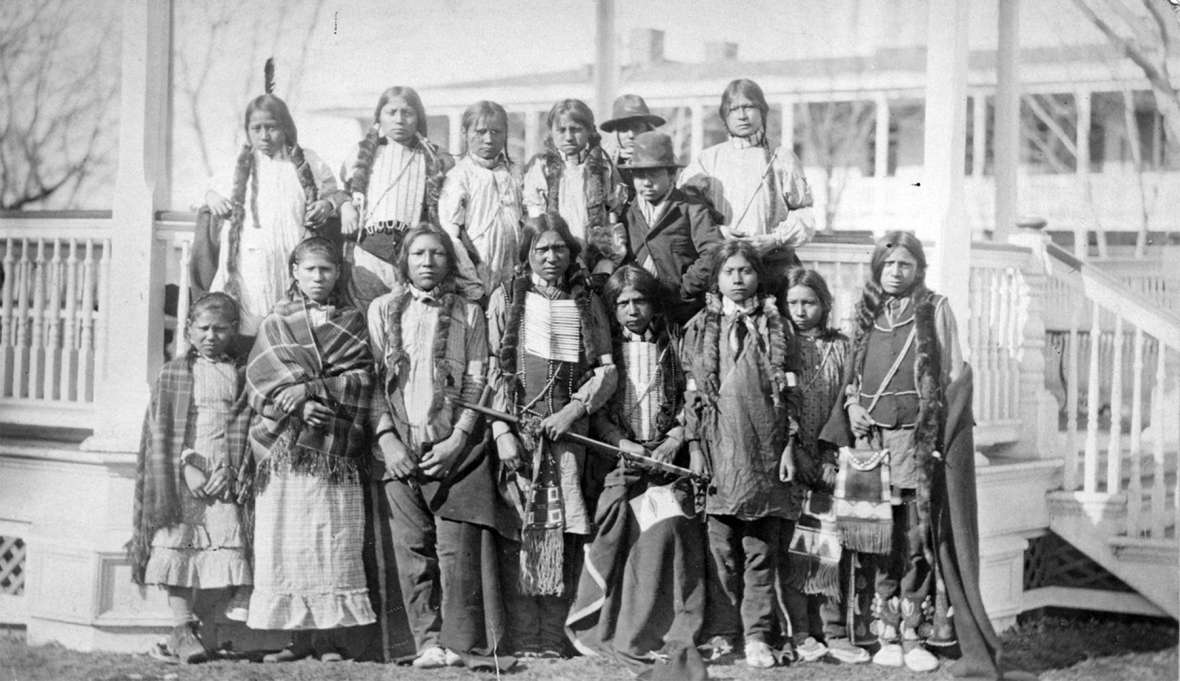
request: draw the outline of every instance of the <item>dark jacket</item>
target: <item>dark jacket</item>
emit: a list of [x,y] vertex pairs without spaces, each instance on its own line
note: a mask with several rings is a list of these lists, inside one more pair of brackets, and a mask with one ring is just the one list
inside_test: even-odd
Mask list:
[[655,225],[648,225],[636,201],[629,206],[626,213],[627,235],[627,253],[624,261],[642,266],[650,255],[655,264],[658,279],[665,287],[671,306],[670,320],[678,324],[684,323],[703,307],[704,295],[710,284],[712,252],[722,243],[723,238],[708,204],[701,200],[689,197],[679,189],[673,189],[665,200],[669,204]]

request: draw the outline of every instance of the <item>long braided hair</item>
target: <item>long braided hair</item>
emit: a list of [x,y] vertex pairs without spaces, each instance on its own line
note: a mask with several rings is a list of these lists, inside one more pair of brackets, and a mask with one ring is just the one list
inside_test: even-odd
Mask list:
[[441,152],[438,147],[429,141],[426,111],[419,95],[414,88],[407,86],[392,86],[382,92],[375,107],[372,124],[358,144],[357,158],[351,168],[347,188],[350,195],[361,194],[367,196],[369,192],[373,165],[383,134],[380,124],[381,111],[393,98],[401,98],[416,114],[416,134],[408,148],[421,149],[426,156],[426,188],[423,213],[421,219],[432,224],[439,224],[438,209],[438,199],[445,174],[453,164],[450,156]]
[[561,179],[564,173],[565,164],[553,138],[553,130],[564,115],[588,131],[583,190],[585,194],[587,214],[586,238],[588,263],[591,267],[599,257],[621,257],[615,253],[607,212],[611,188],[608,180],[611,164],[609,157],[601,146],[601,136],[598,132],[592,111],[583,101],[576,99],[564,99],[556,103],[548,113],[546,121],[548,132],[545,142],[545,151],[534,159],[532,163],[542,163],[542,171],[546,181],[546,211],[555,214],[559,212]]
[[852,360],[848,365],[847,383],[857,380],[864,365],[869,339],[879,315],[890,297],[881,286],[880,282],[886,259],[897,249],[905,249],[917,263],[915,280],[909,292],[915,323],[915,382],[919,395],[919,410],[915,436],[915,453],[920,464],[917,468],[919,521],[928,524],[930,509],[930,488],[935,460],[932,454],[939,448],[945,419],[945,387],[942,382],[941,351],[935,325],[935,309],[940,297],[925,286],[927,261],[921,241],[911,232],[892,231],[883,235],[876,243],[870,261],[870,274],[856,307],[856,328],[853,339]]
[[290,159],[294,166],[305,195],[305,204],[318,199],[318,187],[313,173],[302,149],[298,144],[296,127],[286,103],[274,94],[274,59],[267,59],[264,70],[264,81],[265,93],[251,100],[247,105],[244,118],[244,127],[247,139],[236,159],[231,196],[232,207],[228,240],[228,265],[226,291],[235,297],[240,297],[240,288],[238,280],[238,262],[241,234],[245,219],[247,188],[249,184],[249,209],[256,228],[262,228],[258,211],[258,178],[255,166],[255,150],[249,140],[251,118],[257,112],[269,113],[278,124],[285,144],[289,146]]
[[597,347],[593,333],[594,323],[591,313],[591,292],[583,283],[584,272],[576,265],[581,249],[578,240],[572,236],[564,220],[557,214],[549,213],[534,219],[531,227],[521,240],[520,259],[523,265],[519,274],[503,288],[509,297],[503,337],[498,359],[504,375],[509,383],[509,395],[519,399],[518,393],[521,387],[518,375],[518,350],[527,294],[532,287],[529,255],[541,236],[548,233],[557,233],[568,248],[570,261],[559,287],[573,294],[578,309],[582,344],[583,362],[588,369],[595,367],[607,349]]

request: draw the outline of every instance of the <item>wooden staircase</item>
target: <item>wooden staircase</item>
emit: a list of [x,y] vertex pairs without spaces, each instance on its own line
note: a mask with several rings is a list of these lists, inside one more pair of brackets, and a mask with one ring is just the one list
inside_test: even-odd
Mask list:
[[1055,303],[1072,312],[1060,346],[1066,410],[1065,428],[1060,437],[1064,445],[1063,489],[1048,493],[1049,529],[1134,590],[1163,615],[1180,619],[1180,542],[1177,537],[1177,463],[1180,458],[1180,316],[1130,288],[1098,268],[1078,260],[1053,244],[1046,244],[1045,256]]

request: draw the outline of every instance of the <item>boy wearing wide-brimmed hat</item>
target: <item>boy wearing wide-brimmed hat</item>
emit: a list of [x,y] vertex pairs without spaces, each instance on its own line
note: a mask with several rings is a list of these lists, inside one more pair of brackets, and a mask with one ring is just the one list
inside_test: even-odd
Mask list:
[[625,215],[627,230],[627,258],[653,273],[665,288],[670,308],[668,319],[677,324],[685,323],[703,304],[703,297],[709,282],[709,255],[724,240],[716,224],[715,214],[704,201],[690,197],[675,187],[677,173],[684,166],[676,161],[670,136],[650,130],[634,136],[629,165],[635,197]]
[[622,94],[613,102],[611,118],[603,122],[599,127],[604,132],[613,134],[614,150],[612,158],[616,165],[624,167],[628,165],[632,156],[633,142],[636,135],[653,130],[667,123],[663,117],[652,114],[644,99],[638,95],[630,94]]

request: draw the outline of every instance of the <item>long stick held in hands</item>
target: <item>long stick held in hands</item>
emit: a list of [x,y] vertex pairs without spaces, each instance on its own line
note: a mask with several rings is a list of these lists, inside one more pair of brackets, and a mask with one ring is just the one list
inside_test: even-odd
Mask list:
[[[707,481],[708,477],[696,473],[686,468],[667,463],[651,457],[636,454],[599,440],[575,433],[567,432],[562,437],[579,444],[615,454],[640,467],[682,477],[688,477],[695,480]],[[499,411],[483,405],[468,402],[455,398],[451,403],[456,407],[467,408],[493,418],[515,425],[519,425],[519,418],[511,414]]]

